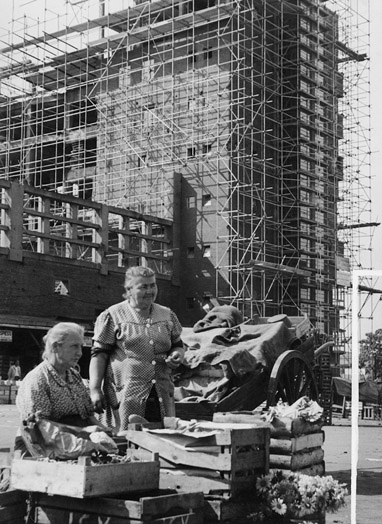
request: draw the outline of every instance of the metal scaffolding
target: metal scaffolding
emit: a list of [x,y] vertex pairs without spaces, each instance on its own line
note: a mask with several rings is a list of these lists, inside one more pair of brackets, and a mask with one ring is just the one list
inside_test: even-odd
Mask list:
[[[338,332],[338,342],[339,362],[343,374],[350,376],[352,336],[352,294],[348,274],[356,269],[372,270],[372,239],[375,227],[380,224],[374,222],[371,212],[372,192],[371,157],[370,62],[370,9],[369,2],[356,2],[349,0],[327,2],[328,7],[335,8],[338,14],[338,69],[343,79],[343,92],[339,100],[339,112],[341,119],[343,135],[339,148],[339,159],[344,176],[339,180],[338,199],[338,251],[343,253],[346,266],[340,263],[337,284],[337,300],[340,307],[340,328]],[[363,278],[360,301],[359,319],[372,317],[375,306],[374,296],[379,293],[377,280]]]
[[339,314],[350,319],[344,298],[350,285],[349,272],[370,245],[371,230],[359,226],[370,222],[370,165],[368,128],[368,18],[354,9],[351,0],[162,0],[150,1],[96,0],[55,2],[55,6],[36,0],[23,6],[33,14],[19,17],[16,0],[6,45],[2,48],[0,111],[0,177],[167,219],[179,225],[181,278],[185,304],[215,301],[237,305],[248,318],[278,314],[306,314],[318,330],[332,335],[341,330]]

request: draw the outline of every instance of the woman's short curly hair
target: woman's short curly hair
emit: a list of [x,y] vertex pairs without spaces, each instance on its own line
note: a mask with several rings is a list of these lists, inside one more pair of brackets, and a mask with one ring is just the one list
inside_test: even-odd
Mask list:
[[132,286],[132,282],[135,278],[140,277],[154,277],[157,275],[156,274],[151,268],[143,266],[132,266],[127,269],[125,274],[124,287],[126,291]]

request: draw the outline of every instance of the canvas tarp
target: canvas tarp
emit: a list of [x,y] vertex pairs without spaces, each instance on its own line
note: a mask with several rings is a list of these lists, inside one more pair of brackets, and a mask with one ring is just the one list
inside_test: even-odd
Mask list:
[[[362,402],[376,404],[382,404],[382,386],[372,381],[363,381],[359,383],[359,400]],[[352,384],[350,380],[338,377],[334,377],[333,382],[336,390],[338,394],[347,398],[351,399],[351,394]]]

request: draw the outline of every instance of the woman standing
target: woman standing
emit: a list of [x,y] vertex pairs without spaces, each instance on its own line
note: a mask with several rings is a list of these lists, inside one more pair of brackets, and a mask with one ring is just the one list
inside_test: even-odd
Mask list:
[[103,312],[96,320],[89,374],[90,391],[95,411],[101,414],[105,409],[106,425],[119,426],[120,430],[127,429],[129,416],[135,414],[143,417],[150,421],[160,421],[165,416],[175,416],[174,393],[171,371],[180,365],[184,352],[180,336],[182,328],[174,312],[168,308],[155,303],[158,291],[154,271],[147,267],[135,266],[126,270],[124,301],[112,306]]

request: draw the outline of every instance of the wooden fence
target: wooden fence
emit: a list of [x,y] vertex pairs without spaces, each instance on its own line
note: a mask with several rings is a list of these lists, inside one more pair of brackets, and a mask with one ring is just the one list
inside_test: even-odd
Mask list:
[[21,261],[26,254],[31,252],[96,264],[106,274],[110,268],[125,267],[138,264],[149,266],[161,275],[172,275],[172,221],[142,214],[129,210],[109,206],[99,203],[41,189],[0,179],[0,254],[8,254],[10,260]]

